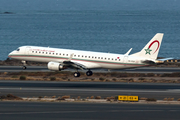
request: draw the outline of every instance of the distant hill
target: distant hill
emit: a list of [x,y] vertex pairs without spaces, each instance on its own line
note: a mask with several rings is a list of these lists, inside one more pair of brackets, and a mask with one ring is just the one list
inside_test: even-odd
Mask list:
[[0,13],[3,14],[15,14],[12,12],[2,12],[4,13]]

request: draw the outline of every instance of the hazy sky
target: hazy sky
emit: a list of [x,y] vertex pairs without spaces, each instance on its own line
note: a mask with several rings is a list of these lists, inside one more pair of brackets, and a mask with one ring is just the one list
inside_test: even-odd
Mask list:
[[169,10],[180,10],[180,0],[0,0],[0,11],[25,10],[150,10],[156,9]]

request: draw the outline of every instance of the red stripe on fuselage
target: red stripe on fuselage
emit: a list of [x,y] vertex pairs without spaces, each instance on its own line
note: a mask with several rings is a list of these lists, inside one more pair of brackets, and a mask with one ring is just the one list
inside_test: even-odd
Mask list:
[[[128,64],[122,63],[124,64],[120,63],[112,63],[106,62],[96,61],[82,60],[77,59],[79,60],[76,59],[73,59],[71,60],[78,61],[82,61],[96,63],[100,63],[113,64],[122,65],[126,65],[133,66],[131,65],[136,66],[148,66],[150,65],[146,65],[132,64]],[[14,56],[9,56],[10,58],[15,57],[28,57],[41,58],[49,58],[58,59],[62,59],[67,60],[67,58],[61,58],[53,57],[49,57],[35,56],[18,56],[12,55]]]

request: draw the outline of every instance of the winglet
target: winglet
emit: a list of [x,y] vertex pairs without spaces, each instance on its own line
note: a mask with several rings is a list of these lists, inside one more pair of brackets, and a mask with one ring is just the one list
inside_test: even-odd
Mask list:
[[129,50],[126,54],[123,55],[129,55],[130,51],[131,53],[132,48],[130,49]]
[[68,61],[72,61],[71,60],[74,54],[73,52],[68,59]]

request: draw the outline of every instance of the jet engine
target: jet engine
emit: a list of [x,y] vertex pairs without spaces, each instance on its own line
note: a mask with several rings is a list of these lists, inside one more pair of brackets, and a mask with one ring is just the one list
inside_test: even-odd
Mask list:
[[49,70],[61,71],[62,70],[66,68],[61,64],[57,62],[49,62],[48,65],[47,65]]

